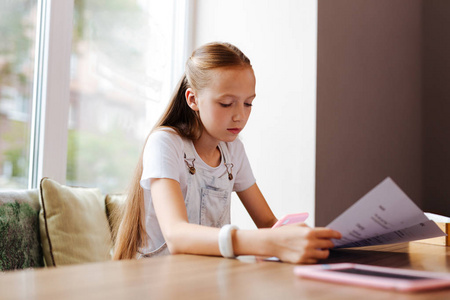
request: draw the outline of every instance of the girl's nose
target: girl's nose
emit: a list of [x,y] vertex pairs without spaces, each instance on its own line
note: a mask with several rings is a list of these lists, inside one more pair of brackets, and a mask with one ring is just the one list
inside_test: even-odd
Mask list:
[[245,112],[244,111],[244,106],[239,106],[241,105],[237,106],[235,110],[234,109],[233,117],[233,121],[241,121],[244,117]]

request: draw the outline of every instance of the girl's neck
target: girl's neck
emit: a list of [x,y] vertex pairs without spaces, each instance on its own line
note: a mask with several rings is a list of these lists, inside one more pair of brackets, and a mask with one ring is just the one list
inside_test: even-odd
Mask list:
[[203,161],[207,164],[212,167],[216,167],[220,165],[221,159],[221,155],[220,151],[218,147],[219,142],[213,139],[209,139],[203,134],[198,140],[193,141],[194,146],[197,153]]

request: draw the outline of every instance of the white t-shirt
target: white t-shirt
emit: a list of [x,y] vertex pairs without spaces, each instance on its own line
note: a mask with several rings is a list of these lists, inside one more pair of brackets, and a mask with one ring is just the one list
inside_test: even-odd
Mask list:
[[[186,164],[184,160],[184,144],[182,139],[173,129],[162,129],[154,132],[150,135],[144,148],[143,161],[143,171],[140,183],[144,190],[145,210],[145,218],[146,228],[149,238],[149,247],[141,251],[152,251],[164,244],[164,239],[161,232],[152,203],[150,189],[150,178],[168,178],[178,181],[184,198],[186,197],[187,187],[187,177]],[[233,191],[239,192],[247,189],[255,183],[255,179],[252,171],[242,143],[238,138],[236,140],[227,144],[230,155],[230,160],[233,164],[232,172],[235,179],[233,189]],[[226,172],[226,166],[222,163],[217,167],[208,166],[201,158],[195,151],[195,167],[207,171],[210,175],[218,177],[222,175]]]

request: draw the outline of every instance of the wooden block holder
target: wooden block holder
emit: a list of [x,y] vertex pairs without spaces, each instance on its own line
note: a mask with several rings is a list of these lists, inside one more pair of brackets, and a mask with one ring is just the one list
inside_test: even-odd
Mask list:
[[436,222],[436,223],[441,230],[447,234],[447,236],[443,236],[434,238],[425,239],[421,240],[417,240],[416,242],[431,244],[445,246],[450,246],[450,223],[448,223]]

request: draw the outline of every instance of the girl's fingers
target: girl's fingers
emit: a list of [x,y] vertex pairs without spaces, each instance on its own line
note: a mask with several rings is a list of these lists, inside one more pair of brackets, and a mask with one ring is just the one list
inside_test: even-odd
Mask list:
[[317,259],[309,258],[307,259],[306,259],[303,261],[298,262],[298,263],[305,264],[313,264],[317,263]]
[[313,257],[320,260],[320,259],[324,259],[328,258],[329,254],[329,250],[327,248],[326,250],[320,249],[315,249],[313,253]]
[[[328,228],[310,228],[303,224],[296,224],[294,225],[287,225],[286,228],[281,227],[280,230],[286,230],[287,233],[292,233],[288,230],[295,230],[294,227],[287,227],[290,226],[294,226],[305,227],[300,231],[293,232],[296,238],[292,245],[293,247],[287,251],[297,252],[292,257],[291,254],[286,253],[285,259],[290,262],[306,264],[317,263],[318,260],[327,259],[330,253],[329,249],[335,247],[331,239],[340,239],[341,235],[339,232]],[[298,239],[300,237],[300,242]]]
[[329,250],[315,249],[311,249],[298,263],[306,264],[310,264],[317,263],[318,260],[322,260],[328,258],[329,254]]
[[339,232],[328,228],[315,228],[313,232],[314,232],[315,237],[319,238],[330,239],[340,239],[342,236]]
[[324,249],[333,248],[334,246],[333,242],[332,241],[327,239],[322,239],[324,240],[319,239],[311,243],[311,248],[316,249]]

